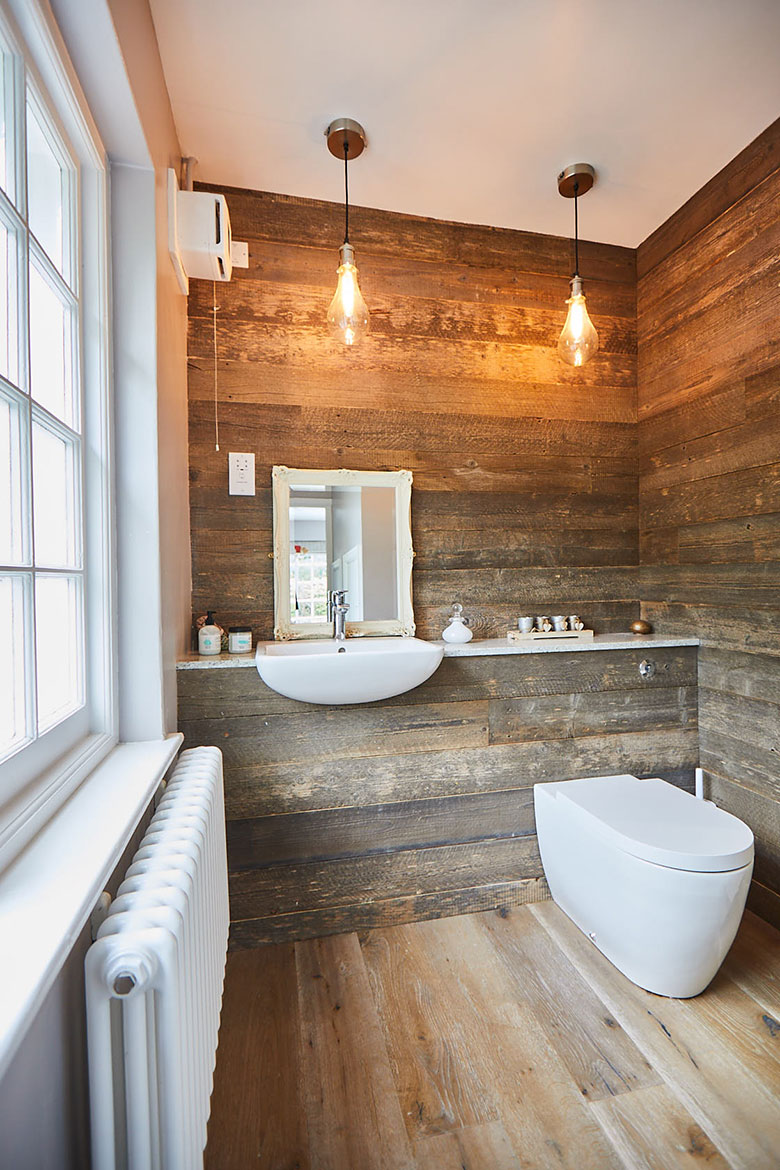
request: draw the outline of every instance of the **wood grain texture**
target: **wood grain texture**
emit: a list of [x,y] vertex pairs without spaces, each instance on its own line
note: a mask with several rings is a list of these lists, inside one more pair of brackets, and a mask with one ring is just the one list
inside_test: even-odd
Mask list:
[[414,922],[435,920],[489,910],[506,910],[550,898],[549,890],[542,876],[426,893],[413,893],[393,898],[380,897],[372,901],[279,915],[266,918],[234,921],[231,926],[231,949],[250,948],[292,939],[301,940]]
[[730,1166],[707,1135],[664,1084],[627,1095],[600,1101],[594,1105],[594,1115],[625,1164],[635,1170],[688,1170],[705,1164],[711,1170],[730,1170]]
[[488,1166],[493,1170],[522,1170],[523,1164],[515,1153],[504,1128],[500,1122],[492,1122],[422,1139],[414,1144],[414,1153],[419,1170],[476,1170],[481,1166]]
[[[308,1130],[297,1057],[300,1039],[295,958],[292,944],[265,949],[259,962],[248,953],[229,956],[219,1035],[219,1055],[212,1096],[205,1170],[245,1170],[249,1165],[271,1170],[283,1167],[298,1170],[310,1170]],[[252,1082],[264,1085],[262,1105],[237,1087]]]
[[542,870],[535,836],[495,839],[474,843],[437,846],[405,851],[402,859],[393,853],[371,853],[344,858],[282,864],[271,867],[254,866],[245,870],[234,870],[229,877],[234,921],[313,910],[364,906],[387,899],[403,897],[413,890],[414,896],[456,894],[473,887],[511,883],[521,872],[535,880],[541,876]]
[[331,708],[292,702],[267,689],[253,669],[180,671],[180,716],[188,747],[210,742],[221,747],[224,762],[232,921],[231,946],[240,947],[523,904],[546,894],[535,836],[532,784],[601,773],[656,774],[690,790],[699,756],[696,726],[696,649],[671,647],[656,651],[657,673],[646,683],[639,674],[640,650],[450,659],[417,690],[382,703]]
[[640,245],[637,255],[637,271],[640,278],[650,272],[675,251],[693,239],[698,232],[715,222],[737,202],[780,168],[780,120],[779,118],[732,160]]
[[499,1119],[489,1072],[474,1061],[471,1054],[484,1048],[490,1042],[483,1018],[472,1010],[468,995],[455,979],[441,980],[433,940],[439,936],[438,929],[422,938],[419,928],[398,927],[383,931],[372,931],[362,949],[370,977],[374,997],[387,1039],[396,1088],[410,1138],[414,1140]]
[[748,895],[747,904],[749,909],[776,928],[780,930],[780,895],[779,895],[753,878]]
[[458,751],[448,749],[408,755],[356,757],[315,762],[302,768],[297,764],[270,764],[233,753],[229,740],[220,744],[229,779],[226,795],[226,808],[228,819],[250,818],[257,815],[382,803],[429,797],[505,790],[541,781],[615,772],[629,772],[640,776],[659,775],[683,787],[691,787],[699,753],[697,728],[667,728],[621,734],[601,734],[572,739],[539,740]]
[[[693,1000],[675,1001],[644,992],[619,974],[553,903],[379,929],[335,939],[302,941],[292,946],[273,946],[230,955],[206,1166],[227,1170],[252,1165],[268,1170],[410,1167],[423,1170],[545,1170],[569,1166],[570,1170],[683,1170],[704,1165],[722,1170],[775,1170],[778,1137],[780,1077],[780,934],[747,912],[733,946],[712,986]],[[271,1129],[278,1137],[273,1146],[256,1138]],[[267,1060],[268,1039],[277,1045]],[[279,1045],[282,1036],[301,1040]]]
[[423,948],[430,972],[428,985],[433,993],[440,987],[454,987],[464,1007],[453,1007],[456,1024],[465,1018],[474,1023],[468,1061],[481,1082],[488,1084],[500,1103],[500,1117],[511,1143],[533,1167],[556,1164],[576,1170],[607,1170],[620,1165],[590,1114],[588,1103],[567,1073],[515,981],[473,916],[430,923],[420,923],[408,928],[416,948]]
[[532,835],[534,830],[532,789],[521,789],[415,800],[387,804],[272,815],[230,822],[228,845],[232,865],[239,869],[284,863],[354,856],[510,837]]
[[492,944],[515,982],[520,985],[535,1020],[567,1069],[582,1096],[591,1102],[616,1096],[659,1083],[660,1078],[626,1034],[617,1025],[593,991],[578,978],[576,970],[563,958],[550,938],[529,914],[510,911],[502,918],[483,916],[479,925],[488,932]]
[[[651,651],[657,670],[651,679],[642,679],[638,664],[649,655],[647,649],[519,655],[493,655],[444,658],[433,676],[418,688],[382,702],[382,707],[409,707],[417,704],[475,702],[483,700],[606,691],[646,690],[661,687],[697,685],[697,647],[656,647]],[[229,681],[220,670],[186,670],[179,672],[179,696],[189,720],[324,712],[321,707],[288,699],[264,685],[253,666],[231,671]],[[341,711],[354,711],[358,705],[346,706]]]
[[[754,877],[762,884],[772,889],[780,888],[780,791],[761,792],[755,791],[744,782],[744,776],[732,771],[729,778],[720,775],[723,755],[717,760],[709,751],[703,755],[702,764],[708,769],[706,786],[709,797],[718,805],[752,826],[755,839],[755,860]],[[738,750],[738,745],[727,745],[733,751]]]
[[640,591],[643,613],[659,632],[694,631],[701,639],[699,706],[700,756],[712,792],[753,828],[757,841],[756,883],[750,902],[760,912],[776,916],[780,874],[775,858],[780,847],[780,740],[780,674],[780,366],[777,359],[780,330],[777,308],[780,232],[776,206],[780,197],[780,122],[774,123],[638,249],[638,402],[640,462]]
[[[347,1167],[364,1167],[368,1170],[413,1170],[413,1163],[399,1103],[394,1091],[384,1037],[378,1021],[361,952],[355,934],[329,939],[317,939],[306,945],[296,944],[300,1025],[300,1061],[312,1170],[343,1170]],[[354,1114],[363,1118],[364,1124],[358,1127],[350,1123]]]
[[583,370],[571,371],[555,352],[568,286],[571,244],[563,239],[354,208],[354,233],[363,290],[372,311],[372,332],[351,352],[329,339],[323,322],[332,292],[341,209],[337,205],[225,188],[236,235],[249,241],[250,267],[219,288],[217,317],[221,447],[256,453],[257,497],[227,497],[226,459],[213,445],[213,346],[210,289],[194,285],[189,304],[190,475],[194,614],[215,608],[223,624],[252,624],[256,639],[272,637],[270,465],[410,470],[414,473],[413,526],[418,633],[437,635],[455,595],[468,590],[476,629],[496,635],[521,605],[562,604],[602,631],[623,628],[637,615],[637,504],[635,266],[633,251],[583,242],[581,258],[600,335],[599,356]]
[[526,699],[497,700],[490,703],[490,742],[495,744],[542,739],[546,740],[567,739],[603,733],[620,733],[644,731],[650,726],[680,728],[696,726],[697,714],[696,688],[659,688],[651,691],[606,692]]
[[[747,914],[726,961],[726,970],[732,981],[755,1000],[762,1008],[769,1018],[780,1018],[780,932],[753,915]],[[769,1033],[775,1031],[775,1039],[780,1034],[767,1024]]]
[[[776,1152],[780,1144],[780,1112],[776,1109],[780,1078],[769,1061],[761,1064],[761,1076],[745,1066],[735,1052],[729,1035],[716,1030],[696,1009],[696,1000],[675,1000],[651,995],[627,981],[552,902],[530,908],[537,918],[667,1083],[673,1083],[678,1100],[721,1152],[730,1167],[746,1170],[771,1170],[776,1164]],[[735,1079],[739,1080],[743,1091],[738,1095],[734,1092]],[[775,1043],[768,1030],[764,1043]],[[716,986],[706,994],[717,995]]]
[[[572,250],[571,241],[564,238],[479,225],[468,225],[356,206],[350,209],[354,215],[355,243],[368,253],[392,258],[404,272],[405,255],[442,265],[463,264],[491,271],[491,280],[517,282],[519,272],[554,275],[567,289]],[[239,225],[249,240],[264,240],[326,249],[329,264],[335,272],[334,239],[339,240],[343,227],[343,208],[341,204],[212,184],[204,181],[199,188],[222,191],[228,200],[236,233]],[[633,249],[582,241],[580,257],[583,268],[593,279],[625,284],[632,281],[637,267]]]

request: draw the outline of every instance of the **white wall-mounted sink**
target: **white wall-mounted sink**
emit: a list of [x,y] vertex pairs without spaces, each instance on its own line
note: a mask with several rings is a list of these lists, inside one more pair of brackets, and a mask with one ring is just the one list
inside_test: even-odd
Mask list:
[[256,662],[259,675],[269,687],[286,697],[305,702],[332,705],[371,702],[395,696],[418,686],[433,674],[442,660],[443,648],[413,637],[378,637],[357,639],[262,644],[257,647]]

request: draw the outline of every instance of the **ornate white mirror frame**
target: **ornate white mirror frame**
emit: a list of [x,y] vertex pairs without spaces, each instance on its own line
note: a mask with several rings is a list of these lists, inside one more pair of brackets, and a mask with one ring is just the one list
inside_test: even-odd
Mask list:
[[290,488],[297,486],[316,485],[324,487],[392,487],[395,492],[395,536],[397,619],[346,621],[347,636],[412,636],[415,631],[412,598],[412,569],[414,556],[411,531],[411,501],[412,473],[407,470],[380,472],[346,470],[296,469],[275,465],[272,469],[273,501],[274,578],[274,636],[277,641],[330,636],[331,627],[329,622],[292,622],[290,599]]

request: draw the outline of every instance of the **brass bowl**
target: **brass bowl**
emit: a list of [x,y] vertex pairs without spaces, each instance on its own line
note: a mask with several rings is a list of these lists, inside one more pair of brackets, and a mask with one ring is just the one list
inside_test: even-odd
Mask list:
[[631,623],[630,628],[631,632],[638,635],[647,635],[653,632],[652,626],[649,622],[639,619]]

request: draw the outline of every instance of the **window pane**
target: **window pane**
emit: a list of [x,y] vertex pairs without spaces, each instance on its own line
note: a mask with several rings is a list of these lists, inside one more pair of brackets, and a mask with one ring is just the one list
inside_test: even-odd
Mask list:
[[8,231],[4,224],[0,224],[0,371],[4,376],[9,377],[10,324],[9,317],[8,276]]
[[76,474],[77,460],[73,441],[62,437],[46,427],[33,422],[33,494],[34,506],[33,529],[36,566],[46,567],[78,567],[77,542],[77,501]]
[[14,57],[5,44],[0,43],[0,185],[13,203],[17,204],[15,185],[14,146],[14,98],[15,78]]
[[80,579],[73,577],[36,575],[35,589],[38,732],[43,732],[82,704],[83,657]]
[[28,98],[27,111],[27,157],[28,213],[30,229],[59,271],[63,271],[63,170],[45,135],[35,111]]
[[24,638],[25,621],[24,608],[25,580],[21,577],[0,577],[0,664],[0,759],[10,753],[26,738]]
[[16,237],[4,222],[0,221],[0,372],[11,382],[19,386],[18,359],[17,273],[17,259],[18,253]]
[[31,388],[35,400],[71,426],[77,425],[73,389],[70,311],[32,263],[29,268]]
[[27,526],[28,522],[23,505],[26,493],[22,490],[27,460],[26,455],[25,430],[18,405],[0,394],[0,565],[21,565],[27,561],[29,545]]
[[0,185],[4,190],[8,190],[6,175],[6,161],[8,153],[7,138],[7,131],[8,119],[6,109],[6,96],[8,76],[8,69],[6,61],[6,54],[0,50]]

